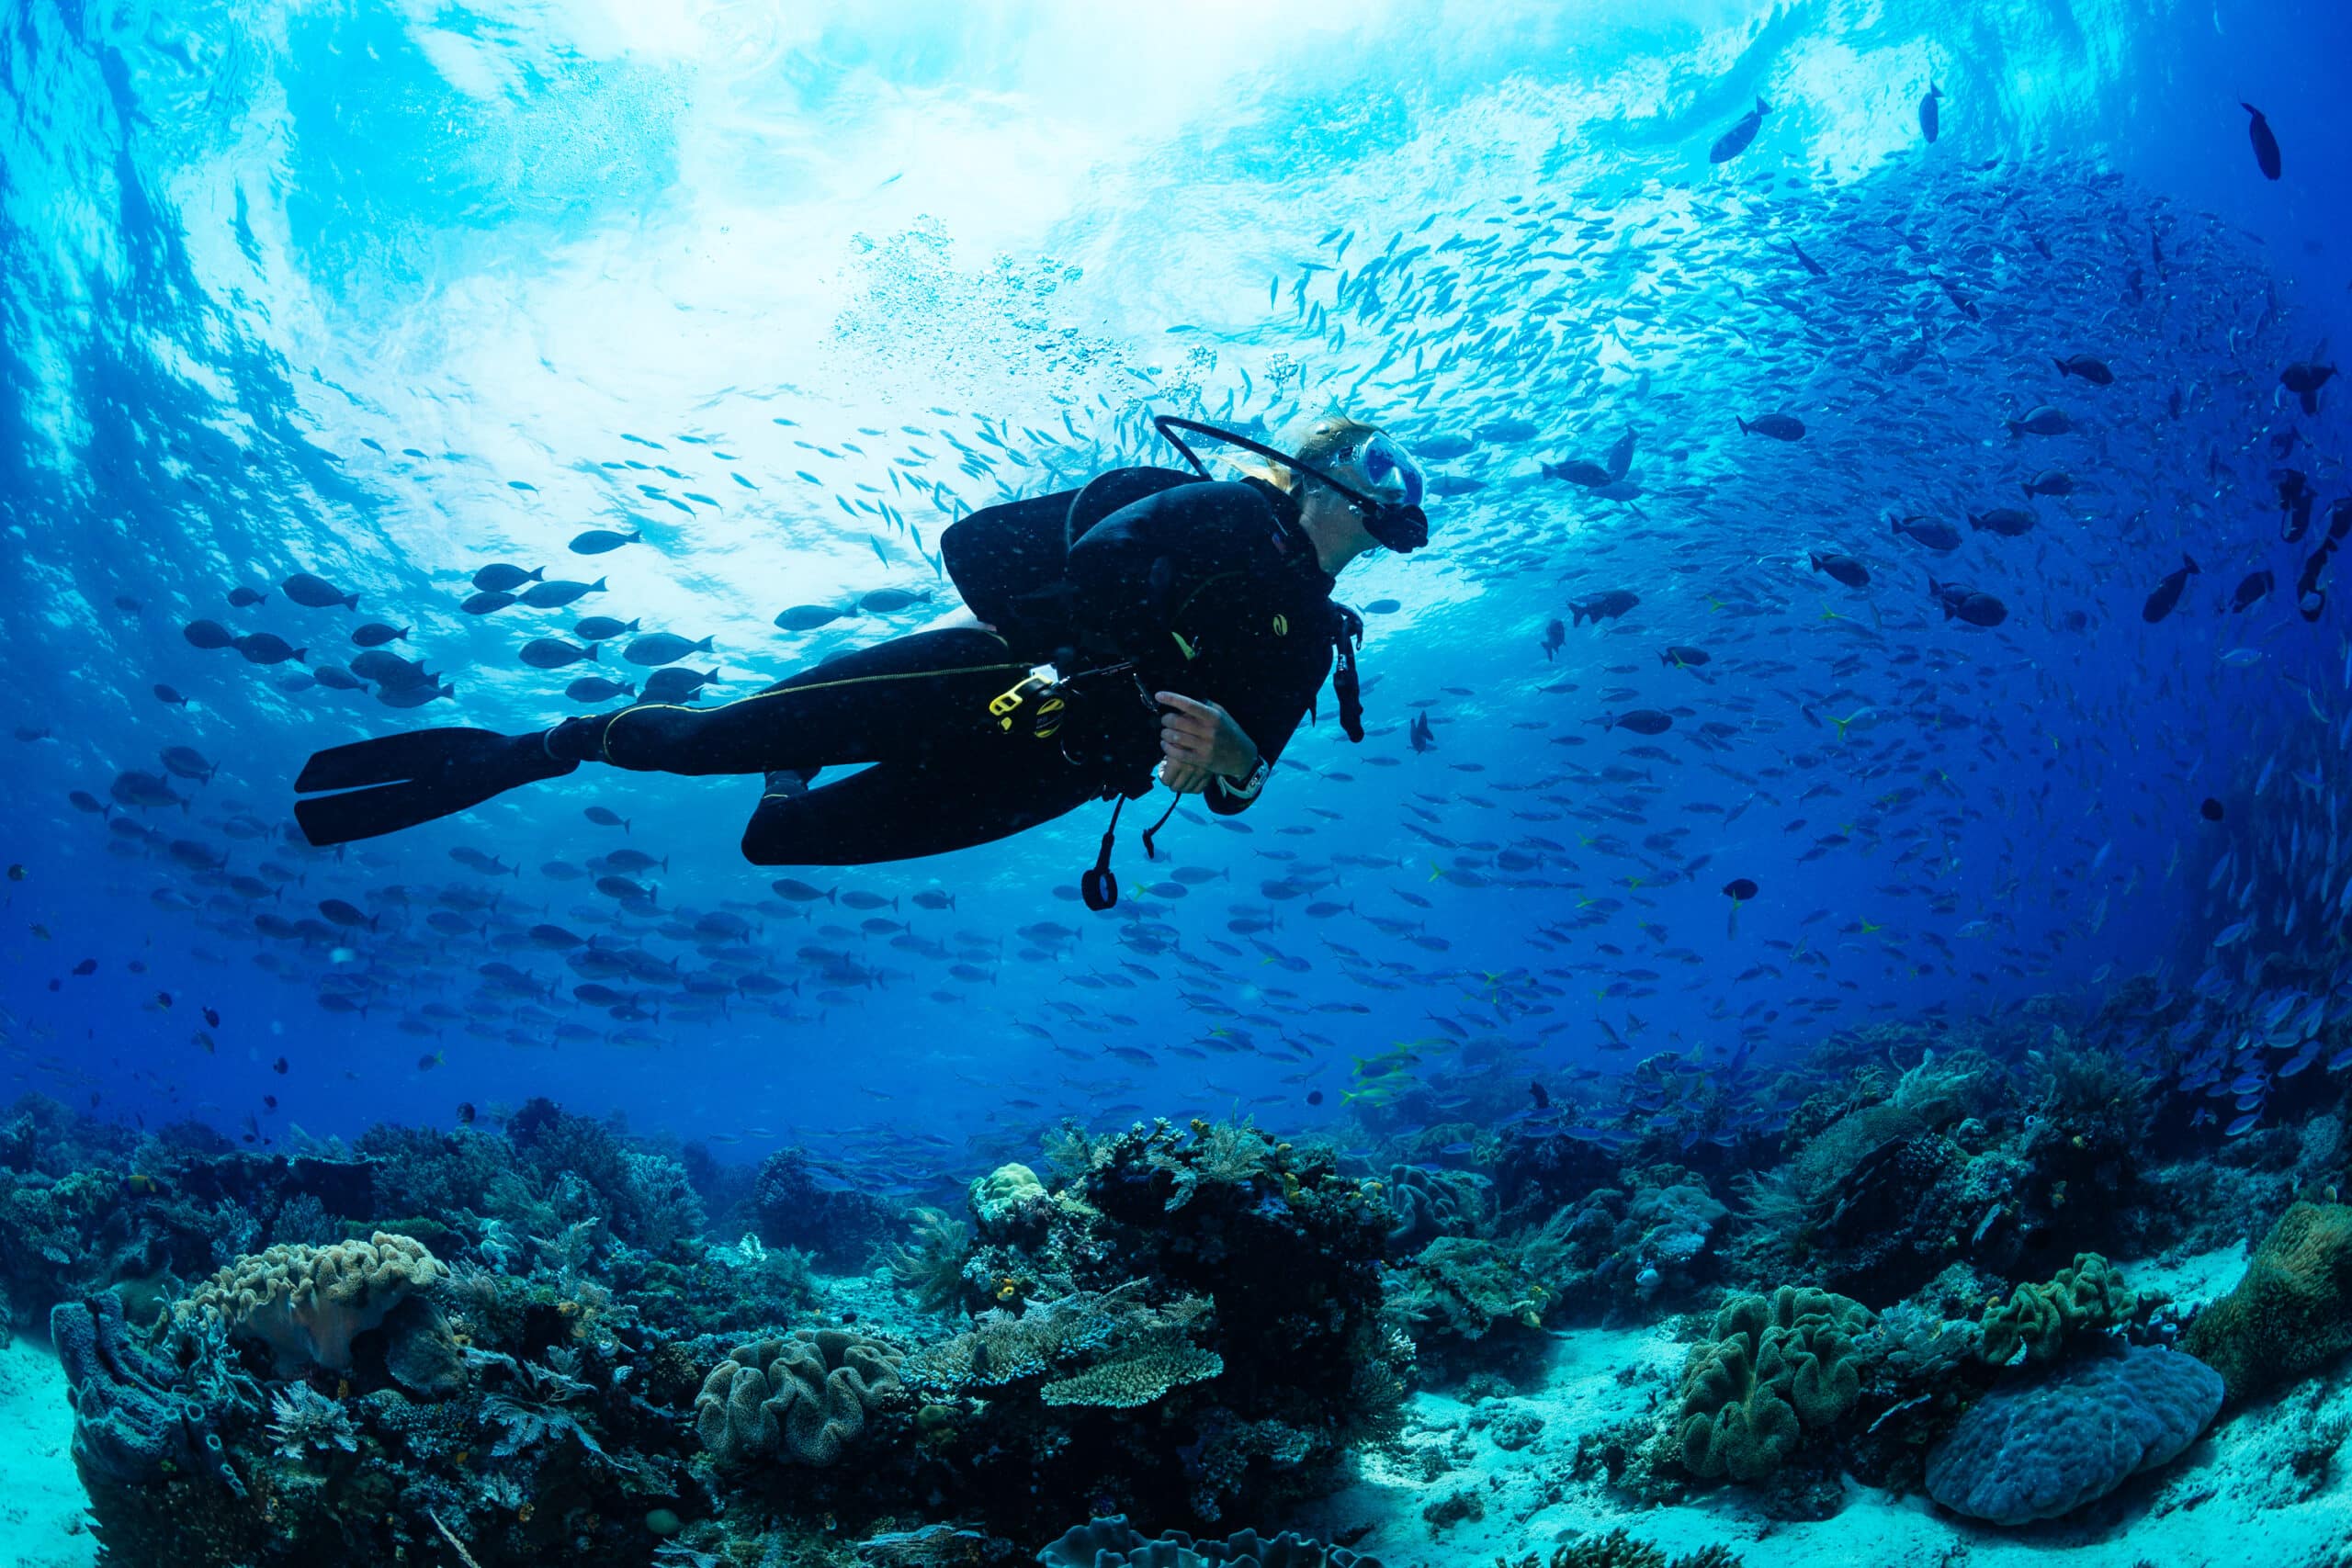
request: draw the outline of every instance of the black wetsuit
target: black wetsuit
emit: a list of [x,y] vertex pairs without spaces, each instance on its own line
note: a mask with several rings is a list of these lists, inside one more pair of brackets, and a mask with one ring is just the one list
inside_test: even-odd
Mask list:
[[[1148,793],[1160,753],[1159,716],[1148,694],[1163,689],[1225,706],[1271,765],[1317,699],[1347,623],[1289,496],[1259,481],[1214,482],[1141,468],[1105,476],[1088,488],[976,513],[949,529],[941,549],[968,605],[998,630],[966,628],[916,634],[840,656],[752,696],[711,709],[646,704],[595,719],[588,754],[624,768],[685,774],[797,773],[802,783],[826,765],[873,765],[818,787],[770,789],[743,835],[743,853],[758,864],[855,864],[923,856],[997,840],[1064,814],[1089,800]],[[1034,733],[1027,707],[1001,726],[989,705],[1046,660],[1065,675],[1132,661],[1135,668],[1080,680],[1069,716],[1049,739]],[[1211,811],[1231,815],[1250,803],[1239,783],[1215,778],[1204,796]],[[1153,490],[1088,524],[1075,518],[1087,503]],[[1083,529],[1065,547],[1065,525]]]

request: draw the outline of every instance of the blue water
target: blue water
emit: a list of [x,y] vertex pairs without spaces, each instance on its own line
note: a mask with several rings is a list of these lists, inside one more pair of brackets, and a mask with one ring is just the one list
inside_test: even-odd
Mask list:
[[[1660,1049],[1741,1073],[1844,1027],[1984,1014],[2048,992],[2093,1002],[2137,974],[2188,987],[2269,823],[2332,814],[2333,784],[2301,785],[2343,703],[2344,607],[2301,621],[2267,469],[2289,459],[2340,490],[2338,389],[2301,418],[2276,377],[2339,334],[2346,296],[2342,13],[2327,5],[1370,5],[1328,9],[676,6],[9,5],[0,34],[0,492],[9,750],[6,1049],[18,1083],[146,1124],[189,1114],[266,1144],[548,1095],[752,1158],[792,1140],[845,1151],[876,1127],[1021,1149],[1063,1112],[1102,1123],[1243,1109],[1286,1129],[1338,1117],[1355,1057],[1411,1042],[1435,1080],[1466,1059],[1606,1082]],[[1366,742],[1351,748],[1326,704],[1246,818],[1171,823],[1169,863],[1217,874],[1184,893],[1123,837],[1121,909],[1091,916],[1074,899],[1107,807],[967,854],[806,879],[895,901],[874,913],[780,901],[735,850],[754,784],[588,771],[411,834],[323,855],[291,840],[289,780],[313,749],[425,722],[529,729],[580,708],[515,649],[596,613],[713,641],[724,697],[956,608],[934,564],[939,530],[963,510],[1151,459],[1150,412],[1266,423],[1335,400],[1413,443],[1472,434],[1427,552],[1358,564],[1340,596],[1369,607]],[[637,942],[687,972],[773,974],[797,992],[667,998],[633,1044],[521,931],[540,920]],[[329,664],[365,619],[394,624],[456,694],[407,714],[184,640],[198,618],[277,634]],[[174,745],[220,764],[136,838],[69,804]],[[459,614],[473,571],[498,560],[609,585],[570,610]],[[627,846],[664,858],[652,922],[537,869]],[[1633,426],[1636,496],[1595,497],[1541,473]],[[255,912],[304,919],[333,897],[389,916],[332,942],[257,935]],[[894,587],[932,601],[788,635],[775,614]],[[438,889],[495,890],[487,931],[453,941],[422,922]],[[1928,575],[1999,596],[2007,622],[1982,629],[1936,613]],[[1541,648],[1569,600],[1621,587],[1639,607]],[[726,909],[753,920],[759,956],[711,957],[693,920]],[[305,570],[358,594],[359,612],[293,606],[277,584]],[[2256,169],[2240,99],[2259,103],[2286,150],[2281,181]],[[1759,95],[1773,106],[1752,146],[1718,166],[1707,148]],[[2162,625],[2139,606],[2186,550],[2204,568]],[[483,991],[478,967],[506,961],[547,987],[536,1003]],[[1962,528],[1949,558],[1893,536],[1905,513]],[[1687,710],[1655,741],[1597,722],[1641,705]],[[2030,536],[1969,532],[1963,512],[2030,504]],[[2000,423],[2050,401],[2076,432],[2012,441]],[[1806,566],[1824,550],[1859,554],[1873,585],[1848,591]],[[1810,427],[1784,446],[1733,423],[1779,410]],[[593,526],[646,541],[589,560],[565,544]],[[2050,370],[2070,352],[2114,362],[2108,389]],[[2026,503],[2017,481],[2056,464],[2076,491]],[[2241,615],[2230,591],[2266,565],[2279,589]],[[486,882],[448,857],[465,846],[521,870]],[[1917,101],[1941,85],[1941,138],[1923,141]],[[1709,649],[1703,673],[1667,666],[1667,645]],[[260,900],[225,890],[241,873],[286,886]]]

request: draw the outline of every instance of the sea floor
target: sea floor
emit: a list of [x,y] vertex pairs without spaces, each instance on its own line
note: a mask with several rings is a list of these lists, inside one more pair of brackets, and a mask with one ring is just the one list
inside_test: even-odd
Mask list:
[[0,1564],[7,1568],[89,1568],[96,1561],[96,1543],[86,1527],[86,1501],[70,1457],[73,1415],[62,1370],[47,1348],[19,1338],[0,1349]]
[[[2015,1531],[1978,1526],[1942,1512],[1922,1496],[1894,1497],[1848,1479],[1844,1506],[1829,1519],[1778,1522],[1744,1505],[1737,1488],[1723,1487],[1680,1506],[1643,1509],[1599,1480],[1573,1476],[1578,1437],[1640,1416],[1678,1379],[1686,1349],[1663,1325],[1621,1330],[1577,1330],[1557,1336],[1542,1387],[1517,1397],[1468,1404],[1427,1392],[1414,1396],[1401,1450],[1364,1457],[1353,1485],[1307,1510],[1297,1525],[1327,1538],[1373,1527],[1354,1546],[1393,1568],[1485,1568],[1619,1527],[1676,1556],[1719,1543],[1739,1553],[1747,1568],[2352,1568],[2352,1444],[2317,1478],[2296,1475],[2288,1457],[2315,1421],[2352,1416],[2352,1368],[2342,1367],[2228,1418],[2173,1465],[2136,1480],[2072,1519]],[[2225,1293],[2244,1269],[2244,1252],[2234,1249],[2177,1260],[2121,1263],[2135,1286],[2161,1289],[2184,1304]],[[1542,1420],[1542,1433],[1522,1448],[1499,1447],[1494,1436],[1524,1431],[1528,1416]]]

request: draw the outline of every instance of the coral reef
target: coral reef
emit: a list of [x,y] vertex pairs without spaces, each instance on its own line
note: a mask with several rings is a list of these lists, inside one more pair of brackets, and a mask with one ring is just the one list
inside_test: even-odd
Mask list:
[[2047,1375],[1999,1386],[1975,1405],[1927,1460],[1926,1482],[1928,1494],[1946,1507],[1992,1523],[2011,1526],[2061,1517],[2110,1492],[2134,1473],[2169,1462],[2200,1436],[2222,1404],[2222,1376],[2190,1355],[2155,1348],[2126,1348],[2110,1354],[2076,1358]]
[[875,1414],[891,1404],[902,1391],[897,1370],[904,1353],[887,1343],[838,1329],[799,1330],[788,1337],[738,1347],[709,1376],[695,1402],[695,1428],[704,1446],[722,1460],[737,1462],[773,1454],[786,1462],[816,1467],[832,1463]]
[[1113,1515],[1070,1529],[1038,1551],[1036,1561],[1045,1568],[1217,1568],[1229,1564],[1234,1568],[1381,1568],[1380,1560],[1285,1532],[1269,1540],[1250,1529],[1222,1539],[1198,1540],[1174,1529],[1148,1539],[1131,1528],[1123,1515]]
[[2099,1330],[2129,1323],[2155,1304],[2136,1296],[2103,1256],[2084,1252],[2045,1285],[2020,1285],[2007,1302],[1988,1306],[1983,1316],[1981,1351],[1986,1360],[2003,1366],[2021,1358],[2037,1365],[2055,1361],[2065,1349],[2069,1335]]
[[2352,1347],[2352,1204],[2297,1202],[2283,1215],[2256,1249],[2245,1277],[2231,1293],[2199,1314],[2183,1337],[2182,1348],[2218,1371],[2231,1401],[2241,1401],[2312,1372]]
[[436,1286],[449,1272],[422,1244],[408,1236],[376,1232],[369,1240],[326,1247],[278,1246],[256,1256],[239,1258],[192,1292],[177,1310],[221,1324],[232,1337],[254,1337],[267,1343],[273,1354],[277,1376],[292,1376],[314,1367],[341,1371],[350,1369],[354,1337],[378,1326],[411,1292]]
[[1621,1527],[1605,1534],[1589,1535],[1556,1547],[1548,1560],[1531,1554],[1513,1564],[1505,1560],[1498,1562],[1498,1568],[1740,1568],[1741,1559],[1726,1547],[1710,1546],[1693,1553],[1669,1559],[1663,1550],[1638,1540]]
[[1782,1286],[1770,1296],[1736,1296],[1717,1313],[1712,1339],[1694,1347],[1686,1363],[1674,1441],[1683,1466],[1698,1477],[1755,1483],[1772,1473],[1795,1449],[1806,1429],[1826,1429],[1851,1408],[1860,1391],[1853,1339],[1869,1323],[1868,1310],[1849,1299],[1819,1290]]

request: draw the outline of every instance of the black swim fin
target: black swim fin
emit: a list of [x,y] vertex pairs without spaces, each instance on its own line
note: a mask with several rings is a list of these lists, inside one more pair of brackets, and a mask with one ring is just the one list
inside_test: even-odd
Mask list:
[[312,846],[323,847],[384,835],[460,812],[516,786],[573,773],[578,762],[548,756],[541,733],[513,736],[475,728],[444,728],[389,736],[329,749],[312,755],[295,782],[296,791],[312,797],[296,801],[294,816]]

